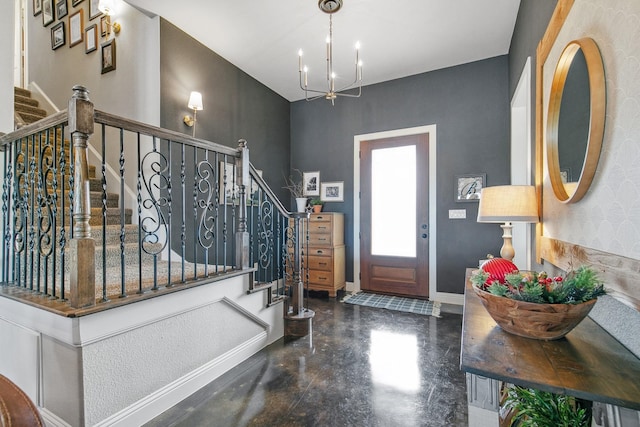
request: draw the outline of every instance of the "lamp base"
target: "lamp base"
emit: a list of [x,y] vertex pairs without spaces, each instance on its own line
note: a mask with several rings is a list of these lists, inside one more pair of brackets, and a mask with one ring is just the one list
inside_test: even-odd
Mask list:
[[504,222],[506,223],[500,226],[503,230],[503,245],[500,251],[500,256],[505,259],[512,261],[515,255],[515,251],[512,244],[512,222]]

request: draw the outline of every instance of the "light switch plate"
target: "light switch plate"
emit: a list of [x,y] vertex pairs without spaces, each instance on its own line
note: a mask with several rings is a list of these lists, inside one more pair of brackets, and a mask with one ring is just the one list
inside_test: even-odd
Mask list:
[[449,219],[466,219],[466,209],[450,209],[449,212]]

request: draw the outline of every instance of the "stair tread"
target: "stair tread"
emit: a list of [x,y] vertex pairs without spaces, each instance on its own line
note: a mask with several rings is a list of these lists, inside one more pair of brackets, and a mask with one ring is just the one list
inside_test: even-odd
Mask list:
[[30,90],[18,87],[14,87],[14,94],[17,94],[21,96],[28,97],[30,98],[31,96],[31,92]]
[[30,97],[25,96],[18,94],[14,94],[14,103],[15,105],[22,104],[30,105],[35,107],[39,106],[39,102],[36,100]]
[[15,110],[20,113],[25,113],[33,115],[38,115],[42,117],[43,118],[47,116],[47,112],[43,109],[39,108],[36,106],[34,106],[26,104],[19,104],[15,103],[14,106]]

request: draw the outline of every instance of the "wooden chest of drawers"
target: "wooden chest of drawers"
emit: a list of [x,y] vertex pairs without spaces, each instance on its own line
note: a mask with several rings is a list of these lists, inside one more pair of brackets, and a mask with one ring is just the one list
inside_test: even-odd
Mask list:
[[308,251],[305,255],[305,264],[308,268],[309,289],[327,291],[331,297],[336,297],[337,290],[345,288],[345,256],[344,233],[344,215],[340,213],[318,213],[311,214],[308,223],[309,236]]

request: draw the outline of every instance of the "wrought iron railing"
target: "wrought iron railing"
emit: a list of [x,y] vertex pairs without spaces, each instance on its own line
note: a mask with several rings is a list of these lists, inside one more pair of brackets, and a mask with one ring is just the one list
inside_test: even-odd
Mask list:
[[54,299],[67,300],[74,309],[134,295],[150,293],[223,279],[232,275],[252,273],[249,292],[268,288],[269,303],[277,302],[285,293],[287,258],[294,256],[288,248],[297,237],[291,234],[290,215],[250,162],[247,143],[241,139],[236,149],[94,110],[85,88],[76,86],[68,109],[0,138],[0,146],[3,151],[1,277],[2,283]]

